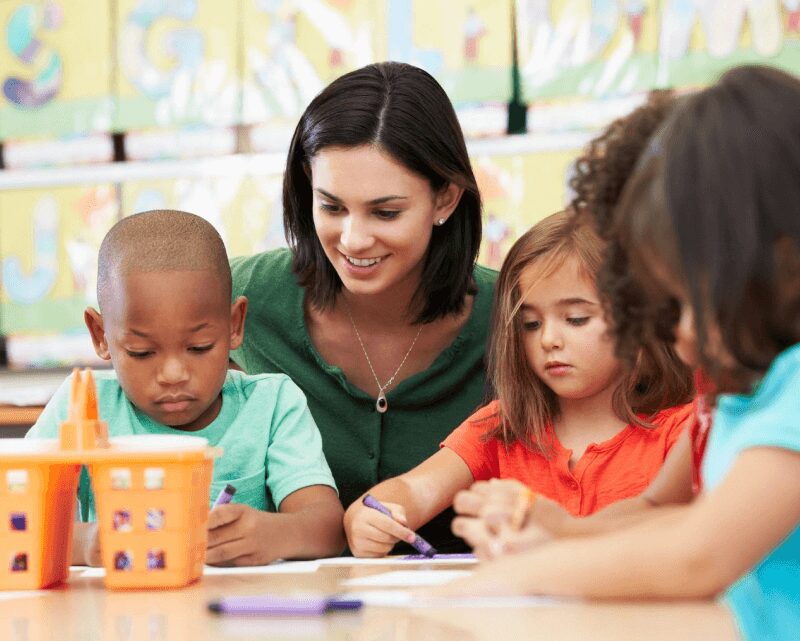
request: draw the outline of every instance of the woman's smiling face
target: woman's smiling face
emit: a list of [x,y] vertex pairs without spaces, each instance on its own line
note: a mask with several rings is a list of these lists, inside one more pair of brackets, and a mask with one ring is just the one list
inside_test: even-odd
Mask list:
[[354,294],[367,295],[383,293],[405,285],[415,292],[422,271],[434,224],[440,218],[447,218],[456,206],[460,190],[451,186],[438,195],[434,193],[427,179],[411,171],[386,153],[373,146],[359,146],[352,148],[326,148],[317,153],[310,162],[311,182],[313,193],[313,218],[317,234],[324,251],[340,278],[345,289]]

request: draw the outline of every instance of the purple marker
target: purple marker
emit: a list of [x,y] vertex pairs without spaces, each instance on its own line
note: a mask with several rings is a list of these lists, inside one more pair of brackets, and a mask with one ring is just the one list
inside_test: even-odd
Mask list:
[[362,607],[363,601],[332,597],[323,597],[312,595],[283,596],[279,595],[263,595],[261,596],[233,596],[209,603],[208,608],[213,612],[223,614],[296,616],[320,615],[333,610],[355,610]]
[[432,558],[421,554],[417,555],[408,555],[401,558],[402,561],[417,561],[429,559],[440,560],[451,560],[458,561],[463,560],[465,561],[477,559],[473,553],[446,553],[444,554],[436,554]]
[[[427,558],[432,558],[437,552],[435,548],[428,542],[417,534],[415,532],[415,538],[411,545],[419,552]],[[391,512],[374,497],[368,493],[362,501],[365,506],[374,509],[391,518],[393,518]]]
[[213,507],[229,503],[236,492],[236,488],[228,483],[220,492],[215,501]]

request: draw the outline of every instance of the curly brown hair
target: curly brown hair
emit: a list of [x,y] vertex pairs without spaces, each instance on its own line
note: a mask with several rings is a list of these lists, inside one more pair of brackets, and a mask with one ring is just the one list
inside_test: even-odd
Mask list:
[[[572,210],[590,219],[602,238],[608,242],[603,265],[597,276],[598,287],[603,296],[609,322],[618,338],[625,328],[626,341],[617,340],[617,349],[620,356],[632,362],[638,352],[638,346],[653,342],[663,342],[668,353],[673,351],[671,346],[674,341],[674,328],[680,309],[676,300],[665,297],[656,303],[655,315],[653,298],[644,291],[640,280],[632,273],[629,255],[611,234],[615,211],[629,177],[633,174],[639,159],[656,131],[660,128],[679,101],[670,90],[658,90],[650,93],[645,103],[627,115],[614,121],[598,136],[592,140],[575,164],[575,173],[569,184],[575,195],[571,203]],[[645,327],[654,331],[645,333]]]
[[[750,393],[753,383],[761,378],[778,355],[800,341],[800,219],[797,208],[800,197],[800,80],[786,72],[766,66],[743,66],[727,71],[717,83],[680,101],[653,138],[623,192],[614,215],[612,244],[630,259],[630,278],[637,278],[646,294],[643,306],[635,300],[638,317],[629,316],[620,295],[613,301],[619,342],[629,346],[664,322],[656,307],[667,291],[678,291],[693,313],[698,361],[718,392]],[[710,329],[718,333],[721,345],[713,345]]]

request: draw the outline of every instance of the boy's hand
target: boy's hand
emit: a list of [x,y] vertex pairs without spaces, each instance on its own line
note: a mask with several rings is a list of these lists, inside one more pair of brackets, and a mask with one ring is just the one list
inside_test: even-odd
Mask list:
[[265,565],[280,557],[269,542],[280,536],[280,532],[273,532],[271,526],[277,515],[264,512],[243,504],[231,503],[215,507],[210,511],[208,523],[208,538],[206,563],[210,565],[227,565],[232,566]]
[[95,567],[99,567],[103,565],[102,560],[98,527],[96,522],[89,523],[75,523],[74,528],[72,562],[73,565],[85,565]]
[[398,541],[413,542],[415,538],[415,533],[407,527],[407,521],[404,507],[398,504],[382,502],[385,507],[393,514],[391,518],[372,508],[365,506],[360,499],[351,504],[345,513],[344,520],[345,532],[350,550],[355,557],[381,557],[387,555]]

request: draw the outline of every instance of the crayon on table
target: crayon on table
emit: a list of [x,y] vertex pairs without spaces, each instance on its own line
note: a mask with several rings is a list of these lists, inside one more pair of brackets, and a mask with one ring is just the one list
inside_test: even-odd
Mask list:
[[227,484],[220,492],[216,499],[214,503],[214,507],[225,504],[229,503],[234,495],[236,491],[235,487],[229,484]]
[[359,600],[333,597],[322,597],[315,595],[297,595],[293,596],[273,595],[262,595],[258,596],[238,596],[228,597],[209,603],[208,607],[210,611],[221,614],[266,615],[296,616],[311,615],[320,615],[333,610],[356,610],[362,607],[363,603]]
[[[433,546],[422,537],[415,533],[415,538],[411,545],[424,556],[430,558],[434,556],[437,552]],[[391,518],[393,518],[391,512],[373,496],[369,494],[367,494],[362,501],[365,506],[374,509]]]

